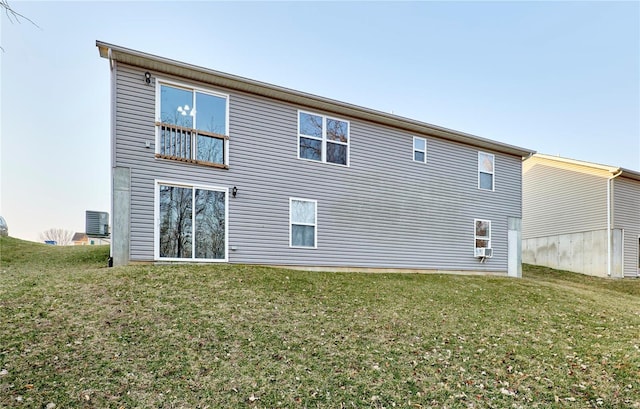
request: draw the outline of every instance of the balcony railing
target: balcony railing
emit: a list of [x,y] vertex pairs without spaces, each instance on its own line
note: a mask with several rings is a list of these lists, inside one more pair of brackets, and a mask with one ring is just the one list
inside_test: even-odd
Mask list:
[[155,156],[159,158],[175,160],[179,161],[223,168],[227,169],[228,165],[225,164],[226,152],[226,141],[229,136],[194,129],[166,123],[156,122],[158,129],[159,149]]

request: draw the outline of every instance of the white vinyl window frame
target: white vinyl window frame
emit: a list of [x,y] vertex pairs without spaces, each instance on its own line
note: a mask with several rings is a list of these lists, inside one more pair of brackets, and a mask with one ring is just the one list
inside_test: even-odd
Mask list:
[[[338,166],[346,167],[350,167],[351,122],[347,120],[310,111],[298,110],[297,115],[297,131],[298,135],[297,142],[297,155],[298,159],[304,160],[317,163],[325,163]],[[305,114],[314,116],[318,116],[322,118],[322,138],[308,135],[301,133],[300,124],[300,114]],[[321,141],[322,152],[321,153],[321,160],[317,160],[306,158],[300,156],[300,142],[301,138],[306,138]],[[343,122],[347,124],[347,143],[327,139],[327,120],[331,120]],[[327,143],[342,145],[346,147],[346,164],[343,164],[327,161]]]
[[[154,190],[154,261],[161,261],[194,262],[205,262],[210,263],[215,262],[217,263],[228,262],[229,247],[228,243],[229,215],[229,189],[226,187],[188,183],[178,181],[162,180],[156,179],[154,182],[155,185]],[[195,203],[195,189],[224,192],[225,194],[225,257],[221,259],[209,259],[190,257],[192,258],[176,258],[160,257],[160,185],[192,189],[192,193],[193,203]],[[195,218],[192,218],[192,232],[195,232]],[[193,245],[196,245],[194,240]]]
[[[229,130],[229,115],[230,95],[209,89],[204,88],[181,82],[164,79],[160,77],[156,77],[155,84],[155,122],[158,123],[162,122],[161,113],[161,86],[165,85],[181,89],[192,92],[192,107],[195,107],[196,92],[226,99],[225,114],[225,134],[226,138],[223,141],[223,159],[225,168],[229,166],[229,151],[230,147]],[[160,137],[159,126],[155,126],[155,154],[160,154]],[[197,131],[197,113],[196,116],[193,129]],[[192,155],[195,155],[195,150],[192,148]]]
[[[413,160],[414,162],[423,163],[427,163],[427,142],[426,138],[418,137],[414,136],[413,139]],[[422,153],[423,155],[423,159],[421,160],[416,159],[416,153]],[[423,150],[416,146],[416,142],[422,142],[424,146]]]
[[[309,199],[293,197],[289,197],[289,248],[312,249],[317,249],[318,245],[317,239],[318,227],[318,218],[317,220],[318,207],[317,200],[313,199]],[[312,223],[294,222],[293,217],[293,202],[296,201],[314,203],[314,222]],[[293,245],[293,225],[306,226],[314,226],[314,245],[312,246]]]
[[[479,151],[478,154],[478,189],[486,191],[495,191],[495,155],[490,153]],[[481,186],[481,174],[487,174],[491,175],[491,180],[492,184],[490,189]],[[491,171],[485,170],[487,169],[482,169],[482,158],[483,156],[487,157],[491,159]]]
[[[492,248],[492,244],[491,235],[492,224],[491,220],[485,219],[474,219],[473,230],[474,228],[474,241],[473,245],[474,251],[474,256],[478,256],[478,249],[488,248]],[[488,223],[487,235],[478,235],[478,231],[477,228],[478,222]],[[487,245],[484,247],[477,247],[477,240],[487,241]]]

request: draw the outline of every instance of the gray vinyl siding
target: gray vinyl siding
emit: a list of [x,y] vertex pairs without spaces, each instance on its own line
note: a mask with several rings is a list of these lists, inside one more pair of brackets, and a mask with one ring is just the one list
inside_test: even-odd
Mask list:
[[623,269],[625,277],[634,277],[638,276],[638,239],[640,236],[640,181],[635,180],[623,177],[614,178],[613,195],[614,200],[613,211],[613,228],[622,228],[624,233],[623,240]]
[[[229,241],[229,262],[311,266],[442,269],[446,270],[507,271],[507,217],[521,217],[521,157],[488,151],[495,155],[495,192],[478,190],[478,148],[423,135],[410,133],[350,118],[334,112],[323,112],[243,93],[193,84],[229,95],[229,170],[219,169],[155,158],[155,72],[151,86],[144,83],[143,70],[118,64],[116,78],[116,141],[115,166],[131,167],[131,235],[130,256],[132,261],[151,261],[154,257],[154,207],[155,179],[230,188],[237,186],[238,196],[229,198]],[[298,110],[310,111],[350,121],[350,167],[297,159],[297,128]],[[289,197],[317,200],[317,249],[289,248]],[[474,255],[474,218],[491,220],[494,257],[481,265]],[[427,141],[427,164],[413,161],[413,136],[425,137]],[[145,147],[145,140],[153,141],[151,149]],[[177,78],[165,78],[187,83]]]
[[549,166],[542,163],[536,163],[523,174],[523,200],[522,204],[523,218],[522,229],[523,239],[551,236],[607,229],[607,178],[575,170]]

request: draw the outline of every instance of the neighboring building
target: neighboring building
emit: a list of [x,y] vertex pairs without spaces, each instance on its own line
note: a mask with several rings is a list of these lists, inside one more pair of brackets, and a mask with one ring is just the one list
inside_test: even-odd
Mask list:
[[98,245],[109,244],[109,240],[102,237],[89,237],[86,233],[82,233],[76,232],[72,239],[72,245]]
[[73,245],[87,245],[89,244],[89,240],[88,236],[84,233],[80,233],[76,232],[72,238],[72,241]]
[[531,155],[532,151],[401,117],[116,46],[97,41],[100,55],[109,60],[112,82],[112,254],[114,266],[134,262],[170,261],[250,263],[304,268],[457,271],[520,274],[520,239],[522,158]]
[[614,167],[546,155],[536,154],[523,163],[523,219],[522,223],[523,247],[523,262],[603,277],[640,277],[640,172]]

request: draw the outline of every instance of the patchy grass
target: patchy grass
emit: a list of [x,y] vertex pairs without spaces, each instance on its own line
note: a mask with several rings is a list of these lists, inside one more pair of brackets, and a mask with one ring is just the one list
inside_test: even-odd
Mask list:
[[525,278],[519,280],[493,277],[399,274],[315,273],[241,265],[162,265],[105,269],[108,249],[97,247],[73,248],[48,247],[2,237],[0,252],[0,407],[42,407],[52,402],[58,407],[168,408],[219,407],[276,408],[404,407],[425,408],[601,408],[640,407],[640,280],[602,280],[525,265]]
[[561,271],[539,266],[529,265],[524,265],[525,277],[558,285],[562,285],[567,284],[575,288],[581,288],[587,290],[596,290],[600,293],[603,291],[610,291],[613,297],[617,293],[623,293],[635,296],[640,298],[640,285],[636,279],[607,279],[583,275],[565,271]]

